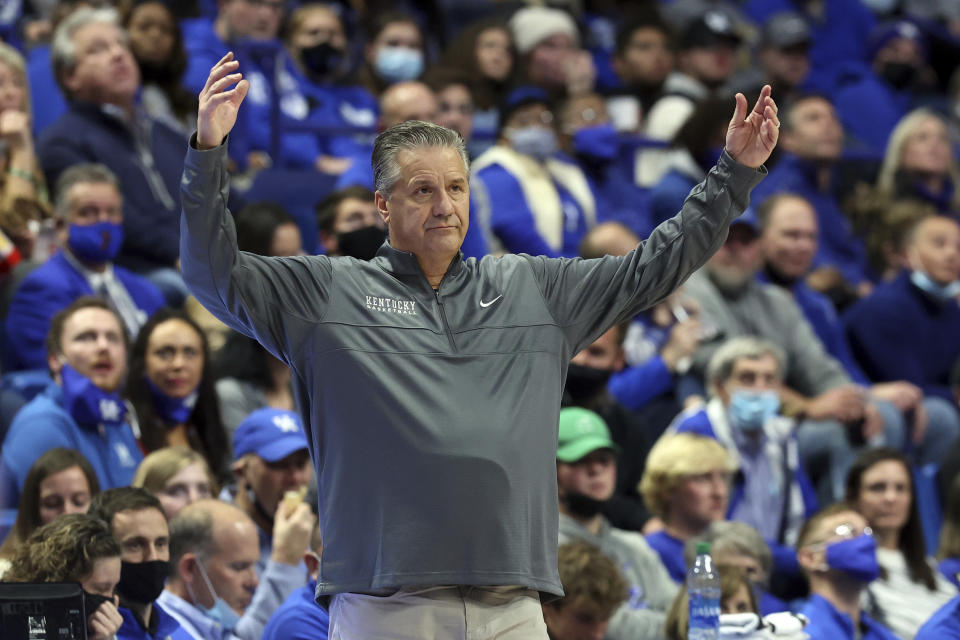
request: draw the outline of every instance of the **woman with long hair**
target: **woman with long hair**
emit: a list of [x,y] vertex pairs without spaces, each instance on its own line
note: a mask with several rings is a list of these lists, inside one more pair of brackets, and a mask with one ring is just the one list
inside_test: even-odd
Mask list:
[[68,514],[38,529],[26,539],[14,555],[11,568],[3,580],[7,582],[79,582],[84,592],[84,601],[87,617],[89,640],[107,640],[114,638],[123,621],[117,609],[117,597],[113,594],[121,572],[121,549],[109,526],[100,519],[84,514]]
[[153,315],[141,329],[131,349],[126,394],[134,408],[139,428],[139,441],[144,454],[169,446],[186,446],[201,453],[216,476],[226,478],[231,457],[229,440],[222,424],[214,386],[210,353],[205,334],[197,324],[183,312],[163,308]]
[[72,449],[57,447],[46,452],[36,460],[26,475],[15,522],[0,550],[0,577],[2,577],[18,547],[38,528],[65,514],[86,513],[91,501],[100,491],[99,481],[91,465],[83,455]]
[[869,584],[867,612],[902,638],[913,638],[920,627],[934,612],[957,594],[957,589],[939,574],[932,559],[927,556],[909,463],[904,455],[895,449],[878,448],[865,451],[854,463],[847,476],[846,499],[867,521],[877,542],[877,559],[881,569],[881,577]]

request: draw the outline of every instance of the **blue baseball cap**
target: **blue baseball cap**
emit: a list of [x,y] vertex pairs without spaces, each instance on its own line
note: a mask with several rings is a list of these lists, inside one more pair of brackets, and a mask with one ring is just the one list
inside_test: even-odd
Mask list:
[[234,433],[234,454],[237,459],[248,453],[254,453],[267,462],[276,462],[298,451],[307,449],[308,445],[300,416],[294,412],[270,408],[263,408],[250,413],[240,424]]

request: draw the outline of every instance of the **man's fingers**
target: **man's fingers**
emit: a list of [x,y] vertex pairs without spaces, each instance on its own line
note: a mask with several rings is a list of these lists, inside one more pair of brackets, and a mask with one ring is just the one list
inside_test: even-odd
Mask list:
[[225,88],[238,82],[242,79],[242,73],[234,73],[229,75],[228,75],[221,78],[210,87],[209,93],[217,94],[222,92]]
[[732,122],[733,124],[738,126],[742,124],[746,117],[747,113],[747,102],[745,96],[741,93],[737,93],[735,97],[736,104]]
[[224,91],[207,96],[201,105],[201,112],[214,105],[227,101],[232,101],[235,97],[239,95],[239,101],[243,100],[247,93],[249,88],[249,82],[244,78],[232,89]]
[[764,108],[767,104],[767,100],[771,93],[771,89],[770,85],[765,85],[762,89],[759,97],[752,111],[759,114],[764,114]]
[[[235,70],[239,67],[239,62],[232,58],[232,51],[213,67],[212,67],[205,84],[201,91],[201,95],[209,90],[212,85],[225,75]],[[231,59],[227,59],[229,56]]]

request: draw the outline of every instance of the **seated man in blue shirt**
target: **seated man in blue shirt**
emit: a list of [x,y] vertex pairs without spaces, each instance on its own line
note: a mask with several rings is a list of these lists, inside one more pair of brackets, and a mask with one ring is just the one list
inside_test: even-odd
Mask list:
[[39,369],[47,367],[47,355],[44,343],[53,315],[79,297],[95,295],[104,299],[120,316],[127,334],[132,338],[151,315],[166,304],[160,292],[150,281],[112,263],[123,241],[123,200],[117,177],[103,164],[79,164],[66,169],[57,182],[55,209],[62,223],[60,251],[24,278],[13,296],[6,321],[8,362],[9,369]]
[[218,500],[209,499],[192,503],[177,513],[170,523],[170,550],[171,574],[157,602],[197,640],[219,640],[226,638],[245,640],[260,640],[267,621],[290,593],[297,580],[304,581],[298,567],[270,561],[262,576],[257,575],[256,566],[260,556],[256,525],[241,509]]
[[119,612],[124,622],[116,635],[116,640],[194,640],[171,615],[156,603],[169,573],[169,528],[162,506],[157,498],[142,488],[120,487],[103,492],[93,499],[88,513],[107,523],[121,548],[121,577],[116,589],[119,599]]
[[83,454],[93,467],[101,487],[105,489],[129,485],[142,456],[135,436],[126,416],[126,405],[120,393],[127,371],[127,338],[118,315],[99,299],[84,296],[53,316],[47,342],[48,364],[53,380],[47,388],[18,412],[4,440],[0,460],[0,492],[9,494],[0,499],[7,508],[16,507],[28,472],[36,459],[51,448],[62,447],[76,450]]
[[[322,551],[322,537],[320,528],[318,523],[314,527],[310,540],[310,544],[303,558],[308,570],[309,579],[306,585],[294,591],[273,615],[268,622],[263,632],[262,640],[327,640],[329,625],[329,613],[316,602],[315,593]],[[316,506],[316,500],[312,499],[311,504]]]
[[794,420],[779,416],[780,394],[785,367],[783,351],[771,342],[748,336],[729,339],[712,356],[708,369],[709,400],[705,407],[686,412],[678,417],[672,428],[678,433],[689,432],[716,439],[729,451],[740,471],[735,480],[728,513],[730,519],[748,523],[758,530],[771,547],[777,570],[796,571],[795,556],[792,547],[802,524],[817,508],[814,490],[800,463]]
[[889,368],[890,377],[882,378],[873,383],[854,357],[842,322],[833,305],[826,296],[810,288],[804,281],[811,268],[819,241],[819,227],[816,214],[809,200],[797,194],[779,193],[761,202],[755,211],[760,232],[759,246],[764,265],[757,277],[762,281],[775,285],[792,297],[829,354],[842,366],[852,381],[869,390],[869,396],[883,417],[886,445],[902,450],[917,446],[921,463],[938,462],[960,431],[960,422],[955,403],[945,397],[926,393],[915,381],[908,381],[899,377],[911,370],[897,357]]
[[713,439],[690,433],[667,434],[661,437],[650,451],[640,486],[640,491],[648,507],[659,519],[648,524],[646,538],[649,545],[658,552],[671,577],[680,584],[685,580],[687,569],[684,560],[683,551],[685,542],[703,534],[712,522],[724,519],[728,506],[730,476],[737,469],[728,452]]
[[798,563],[808,576],[812,596],[801,612],[811,620],[804,630],[812,640],[896,640],[896,636],[885,627],[868,616],[861,608],[861,597],[869,583],[879,577],[880,569],[876,556],[876,545],[865,519],[848,505],[837,503],[817,513],[804,526],[800,533],[797,548]]

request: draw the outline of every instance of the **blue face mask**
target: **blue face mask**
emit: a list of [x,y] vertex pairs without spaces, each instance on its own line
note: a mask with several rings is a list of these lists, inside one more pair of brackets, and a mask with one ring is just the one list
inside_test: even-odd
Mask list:
[[126,407],[119,393],[105,391],[96,386],[93,381],[84,376],[68,365],[64,364],[60,373],[64,405],[67,411],[80,426],[94,426],[99,424],[110,425],[118,425],[123,423],[126,412]]
[[122,225],[111,222],[100,222],[92,225],[70,225],[68,231],[68,245],[72,253],[83,262],[94,263],[102,263],[112,261],[118,253],[124,238]]
[[214,599],[214,605],[209,608],[203,607],[192,593],[192,589],[190,589],[191,595],[197,608],[201,609],[206,617],[219,624],[222,629],[229,631],[235,629],[240,620],[240,615],[235,612],[224,600],[217,595],[207,575],[202,563],[198,559],[197,564],[203,579],[211,595]]
[[868,583],[878,578],[880,574],[880,569],[876,555],[876,540],[870,535],[862,534],[856,537],[832,543],[827,545],[825,554],[827,565],[831,568],[842,572],[854,579],[861,582]]
[[156,412],[161,419],[168,424],[173,425],[183,424],[190,416],[196,404],[198,394],[196,389],[184,398],[175,398],[166,394],[149,379],[144,377],[151,394]]
[[941,301],[945,302],[955,298],[960,294],[960,281],[954,281],[946,285],[939,284],[930,278],[929,275],[922,271],[915,270],[911,272],[911,282],[919,288],[933,297]]
[[511,129],[506,133],[512,148],[518,153],[531,156],[542,161],[553,155],[557,149],[557,139],[553,129],[537,126],[517,128]]
[[576,153],[597,160],[611,160],[616,157],[618,150],[618,136],[615,128],[611,123],[603,124],[585,127],[575,132],[572,139],[573,148]]
[[380,49],[375,60],[375,70],[382,79],[392,83],[416,79],[424,70],[424,61],[422,51],[405,47],[391,47],[385,46]]
[[766,421],[776,415],[780,406],[780,400],[778,394],[773,390],[755,391],[737,389],[732,392],[730,400],[729,414],[732,426],[743,431],[755,432],[761,429]]

